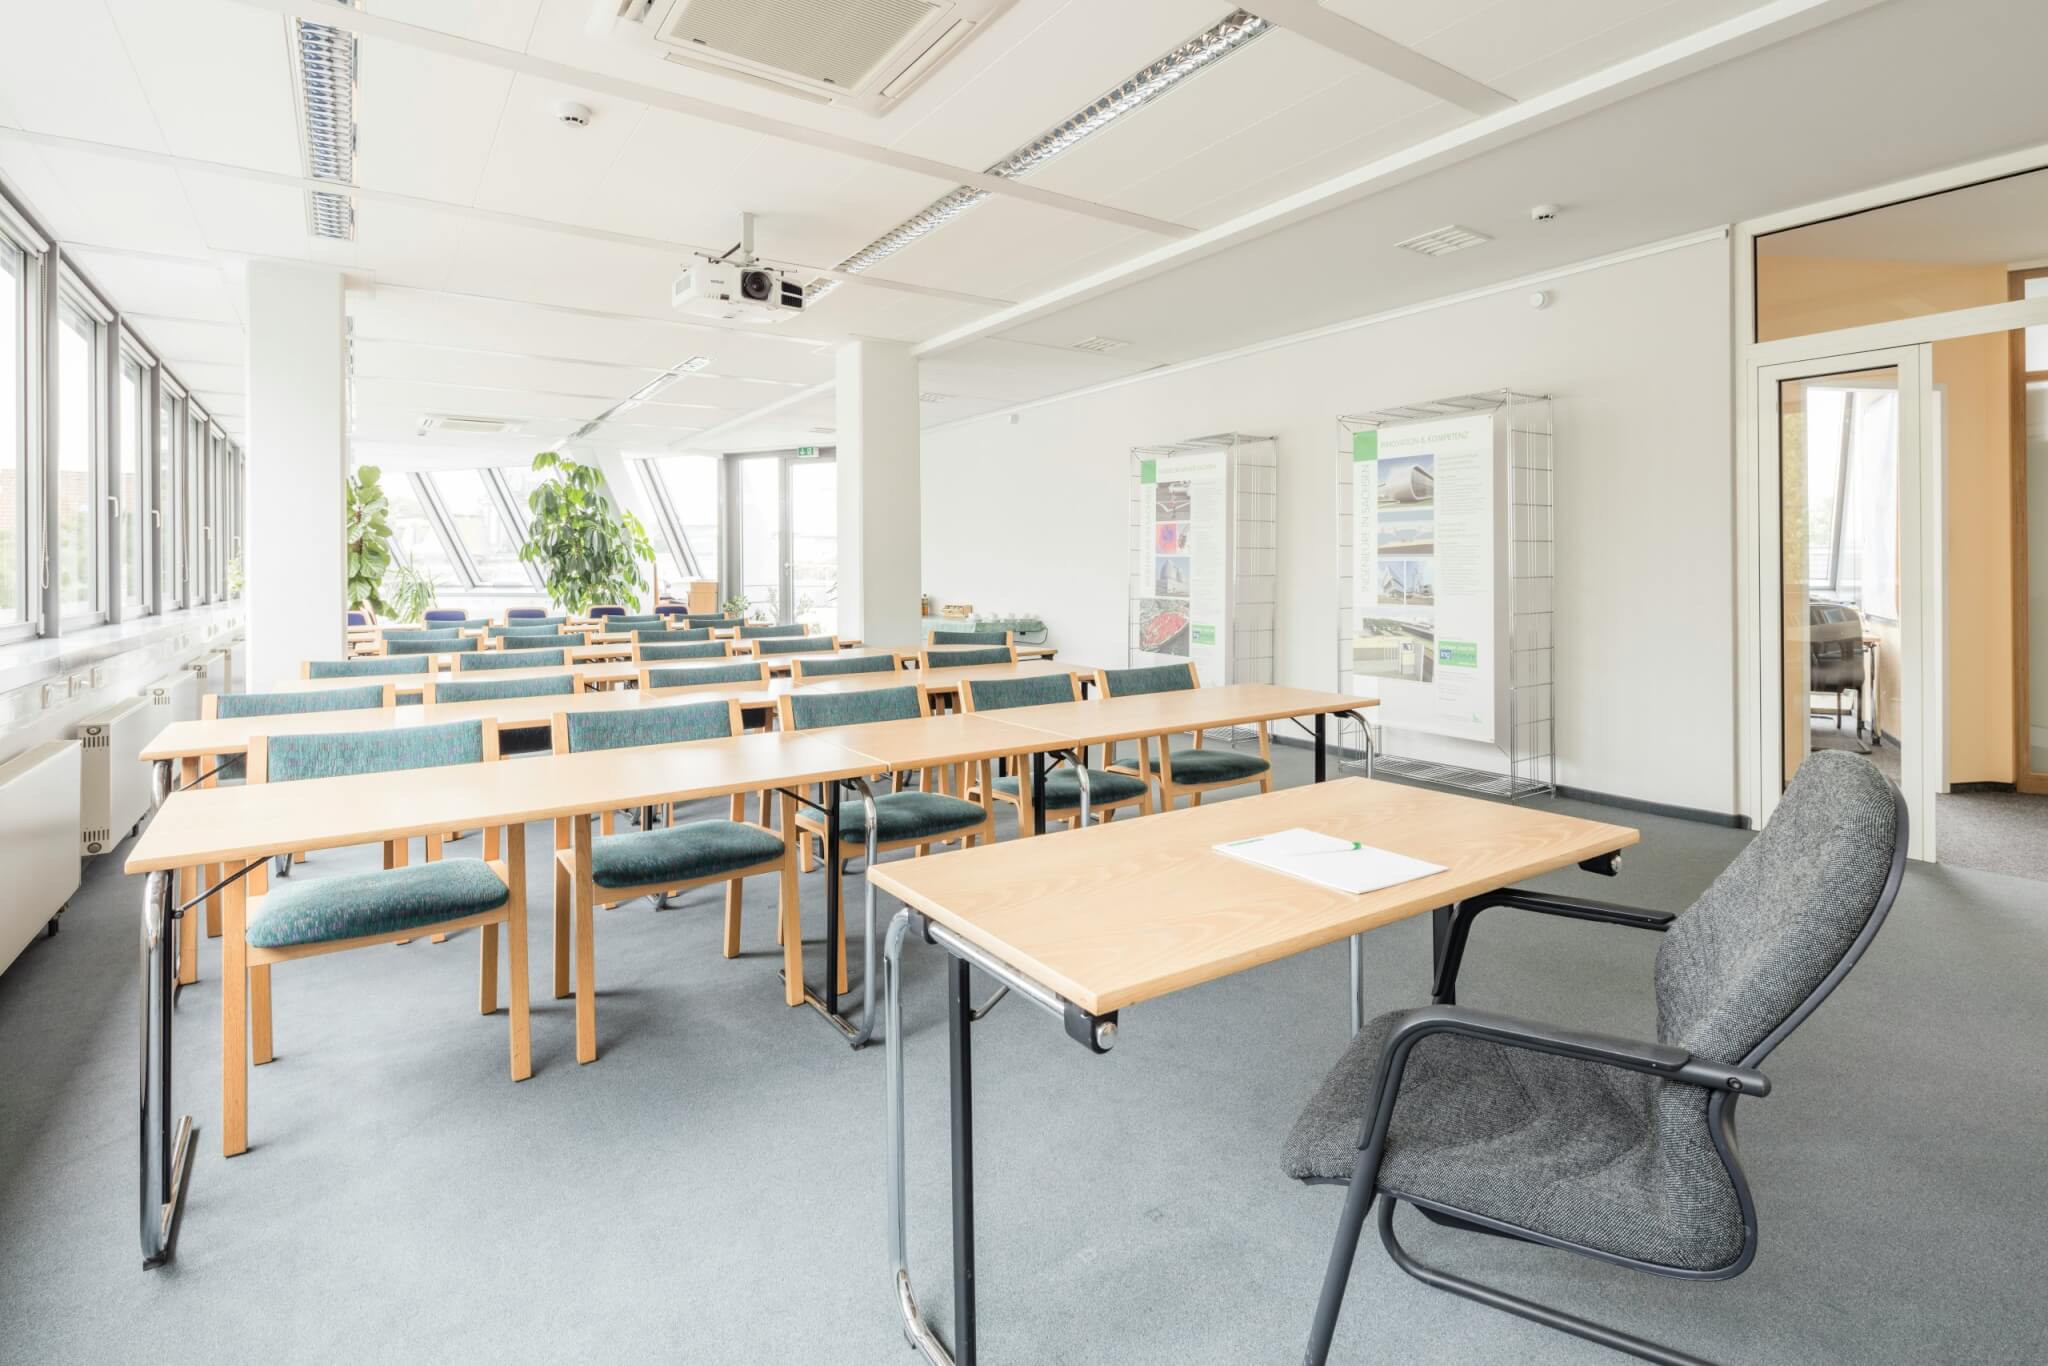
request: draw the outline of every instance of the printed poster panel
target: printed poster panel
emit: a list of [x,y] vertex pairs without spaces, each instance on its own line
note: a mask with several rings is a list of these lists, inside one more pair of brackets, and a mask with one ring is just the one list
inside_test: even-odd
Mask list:
[[1389,426],[1353,433],[1353,690],[1380,699],[1378,719],[1386,725],[1457,738],[1495,740],[1495,557],[1496,437],[1494,415],[1488,412]]
[[1131,653],[1134,666],[1192,660],[1205,683],[1225,682],[1229,564],[1225,520],[1228,515],[1226,451],[1202,451],[1140,460],[1140,533],[1142,546],[1137,584],[1137,638]]

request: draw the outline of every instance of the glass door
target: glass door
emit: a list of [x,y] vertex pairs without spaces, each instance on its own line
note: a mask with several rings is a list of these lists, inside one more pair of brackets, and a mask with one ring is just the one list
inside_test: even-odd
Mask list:
[[785,572],[782,503],[782,457],[778,455],[750,455],[735,458],[734,478],[728,482],[734,511],[728,520],[736,539],[735,552],[728,562],[736,567],[737,593],[747,600],[744,615],[751,620],[785,622],[784,607],[789,598],[784,591]]
[[791,551],[788,601],[792,604],[792,621],[807,623],[813,634],[831,635],[837,632],[838,479],[835,460],[819,458],[794,458],[786,464]]
[[802,456],[789,452],[727,456],[724,575],[725,591],[746,596],[748,618],[786,624],[805,622],[818,634],[837,632],[838,511],[836,462],[830,455]]

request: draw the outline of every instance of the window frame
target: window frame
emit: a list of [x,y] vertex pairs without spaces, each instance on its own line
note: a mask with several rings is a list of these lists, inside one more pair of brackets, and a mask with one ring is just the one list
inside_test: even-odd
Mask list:
[[59,513],[63,431],[61,413],[52,413],[46,437],[50,445],[49,470],[53,480],[48,492],[51,519],[55,526],[49,567],[56,608],[55,634],[106,623],[110,568],[107,505],[110,396],[108,382],[108,328],[113,316],[60,261],[55,323],[46,355],[61,399],[63,376],[58,358],[68,315],[83,324],[91,373],[87,410],[92,416],[92,429],[85,453],[90,483],[84,523],[92,539],[84,557],[93,577],[84,608],[75,610],[64,602],[60,562],[65,550]]
[[14,387],[15,407],[17,541],[14,570],[20,596],[18,609],[0,622],[0,643],[33,638],[41,632],[44,620],[41,557],[46,530],[41,493],[46,483],[42,439],[42,386],[46,372],[42,346],[42,275],[48,255],[33,242],[10,228],[6,199],[0,195],[0,249],[16,267],[8,272],[15,280],[18,305],[15,318],[0,317],[0,324],[12,329],[19,365],[13,374],[0,376],[0,380]]
[[[118,360],[111,397],[116,420],[110,443],[109,491],[114,503],[108,510],[112,575],[108,597],[110,605],[118,601],[118,620],[150,614],[154,561],[146,514],[153,510],[152,483],[153,423],[148,420],[157,362],[125,328],[117,328]],[[123,507],[120,490],[127,471],[125,442],[130,425],[135,426],[135,507]],[[134,412],[128,411],[122,390],[132,366],[134,374]],[[134,596],[127,594],[131,552],[134,559]],[[129,527],[122,527],[123,517],[134,518]]]

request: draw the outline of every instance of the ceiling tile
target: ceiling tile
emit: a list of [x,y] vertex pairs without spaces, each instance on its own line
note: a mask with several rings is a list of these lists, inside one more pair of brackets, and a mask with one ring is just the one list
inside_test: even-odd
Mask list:
[[505,48],[523,51],[541,5],[541,0],[376,0],[375,11],[380,17],[458,35]]
[[166,150],[164,139],[103,0],[66,0],[55,4],[34,0],[7,0],[0,8],[0,85],[22,127],[122,146]]
[[172,6],[157,0],[108,0],[125,52],[170,151],[181,156],[290,174],[303,173],[286,18],[227,0],[184,0]]
[[362,40],[359,59],[357,179],[366,187],[464,204],[474,202],[514,77],[508,71],[421,50],[408,45],[370,38]]

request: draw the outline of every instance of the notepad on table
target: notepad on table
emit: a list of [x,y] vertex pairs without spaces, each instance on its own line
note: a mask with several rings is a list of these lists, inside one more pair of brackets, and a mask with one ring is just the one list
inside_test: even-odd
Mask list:
[[1271,834],[1214,845],[1217,852],[1291,877],[1349,893],[1362,894],[1443,872],[1445,867],[1378,848],[1298,827]]

